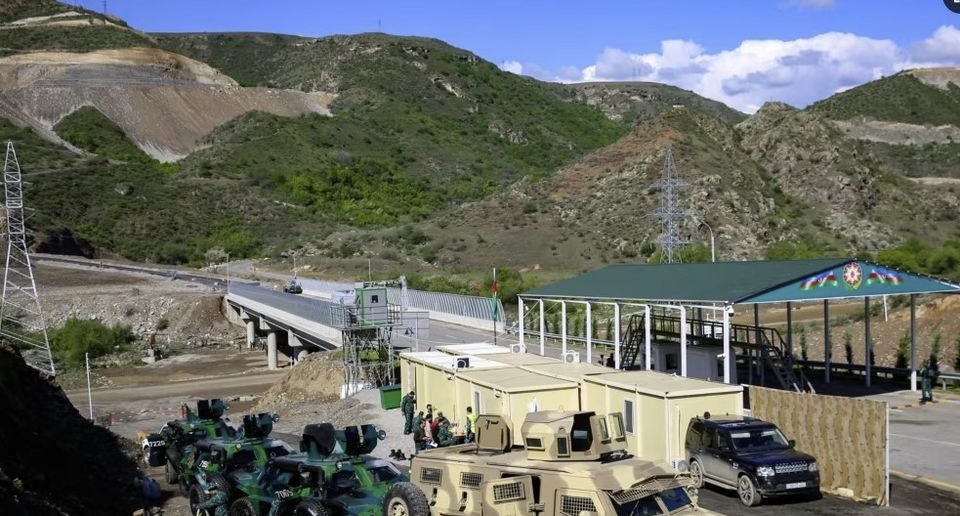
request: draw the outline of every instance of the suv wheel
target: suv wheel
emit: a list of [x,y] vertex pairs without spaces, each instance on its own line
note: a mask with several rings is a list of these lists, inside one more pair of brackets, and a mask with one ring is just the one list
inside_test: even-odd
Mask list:
[[692,485],[697,489],[701,489],[704,484],[704,475],[702,467],[698,461],[694,460],[690,462],[689,468]]
[[331,513],[317,500],[313,499],[305,499],[297,505],[294,511],[294,516],[327,516]]
[[757,490],[755,485],[751,478],[747,475],[741,475],[738,480],[737,491],[739,498],[743,505],[750,507],[759,505],[761,501],[761,497]]
[[179,474],[172,464],[168,461],[165,466],[165,478],[166,482],[170,485],[174,485],[178,484],[179,478]]

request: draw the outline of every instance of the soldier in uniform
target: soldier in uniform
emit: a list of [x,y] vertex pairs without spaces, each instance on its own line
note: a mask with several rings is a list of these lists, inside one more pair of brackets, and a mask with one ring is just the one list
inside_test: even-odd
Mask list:
[[920,370],[922,392],[921,403],[929,402],[933,402],[932,386],[939,374],[931,357],[930,363],[924,363],[924,367]]
[[229,512],[228,503],[229,501],[228,494],[219,490],[216,482],[212,482],[207,486],[206,491],[208,498],[204,501],[197,505],[198,512],[204,510],[206,514],[214,516],[228,516]]
[[405,419],[404,428],[404,434],[406,435],[411,433],[414,429],[413,422],[413,418],[416,402],[415,391],[411,391],[403,397],[401,404],[401,411]]
[[452,445],[456,441],[450,428],[450,424],[448,420],[444,420],[440,425],[436,437],[437,446],[443,447]]

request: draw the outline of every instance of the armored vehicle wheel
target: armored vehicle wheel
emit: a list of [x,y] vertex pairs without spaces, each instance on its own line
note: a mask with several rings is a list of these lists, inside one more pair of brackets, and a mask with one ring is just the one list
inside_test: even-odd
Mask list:
[[317,500],[311,499],[305,499],[297,505],[294,511],[294,516],[327,516],[331,513]]
[[165,478],[166,482],[170,485],[174,485],[178,484],[179,474],[170,462],[167,462],[165,466]]
[[230,516],[257,516],[259,512],[253,502],[251,502],[249,498],[244,497],[237,500],[230,506]]
[[191,514],[197,514],[198,512],[197,506],[207,500],[207,496],[203,489],[198,485],[194,484],[189,489],[188,499],[189,501]]
[[425,496],[421,490],[413,484],[409,482],[399,482],[392,485],[384,498],[383,505],[383,514],[386,516],[427,516],[430,514],[428,504]]
[[761,497],[756,488],[753,482],[748,475],[741,475],[738,480],[737,491],[739,497],[742,504],[748,507],[759,505],[761,501]]
[[699,462],[694,460],[690,462],[689,468],[691,480],[693,485],[696,489],[702,489],[704,482],[703,469]]

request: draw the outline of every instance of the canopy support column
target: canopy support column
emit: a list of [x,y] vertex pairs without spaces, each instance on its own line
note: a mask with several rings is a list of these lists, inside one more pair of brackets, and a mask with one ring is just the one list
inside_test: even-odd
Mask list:
[[540,352],[541,356],[545,356],[545,323],[544,302],[541,298],[539,301],[539,322],[540,334],[539,338],[540,348]]
[[765,386],[765,356],[764,351],[763,336],[760,330],[759,319],[759,304],[753,304],[754,312],[754,324],[756,335],[756,342],[759,347],[758,350],[757,363],[759,380],[761,386]]
[[871,358],[873,354],[872,349],[871,329],[870,320],[870,300],[869,296],[864,298],[865,350],[865,384],[867,388],[871,386],[872,369]]
[[615,369],[619,370],[621,366],[621,357],[620,353],[621,343],[621,335],[620,331],[621,321],[620,307],[619,303],[614,303],[614,357],[614,365]]
[[686,318],[687,311],[685,307],[681,305],[679,308],[680,312],[680,339],[681,357],[680,355],[681,363],[681,377],[687,377],[687,316]]
[[586,357],[587,363],[592,363],[592,314],[590,302],[586,302],[585,318],[586,318],[585,324],[586,332]]
[[562,353],[564,356],[567,352],[567,324],[566,301],[560,301],[561,305],[561,341]]
[[829,315],[829,299],[824,299],[824,358],[825,371],[824,375],[825,383],[830,383],[831,353]]
[[522,350],[525,344],[524,311],[524,305],[523,298],[518,297],[518,341]]
[[652,366],[651,355],[651,310],[649,305],[645,305],[644,311],[645,350],[645,370],[651,370]]
[[728,306],[723,309],[723,343],[724,365],[724,383],[729,385],[731,378],[731,366],[736,363],[731,360],[730,337],[730,307]]
[[916,337],[916,294],[911,294],[910,299],[910,330],[911,352],[910,358],[911,378],[911,391],[917,391]]
[[[787,315],[786,319],[787,323],[787,355],[786,359],[788,368],[792,369],[793,363],[793,344],[792,321],[792,302],[787,302],[786,305],[787,311]],[[801,386],[802,389],[805,386]]]

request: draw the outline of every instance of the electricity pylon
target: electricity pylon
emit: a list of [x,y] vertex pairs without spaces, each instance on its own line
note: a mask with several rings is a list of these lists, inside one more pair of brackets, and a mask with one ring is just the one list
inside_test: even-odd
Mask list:
[[4,216],[6,220],[6,231],[7,247],[2,294],[0,301],[0,336],[18,345],[27,364],[52,375],[56,373],[50,346],[27,245],[21,172],[13,143],[8,141],[3,175],[4,183]]
[[680,227],[686,212],[679,200],[679,191],[688,185],[681,181],[677,172],[672,155],[672,147],[668,147],[665,158],[662,177],[656,184],[661,190],[661,207],[653,213],[661,221],[661,233],[656,240],[660,247],[661,254],[660,259],[661,263],[671,263],[675,261],[682,261],[679,250],[688,241],[680,236]]

